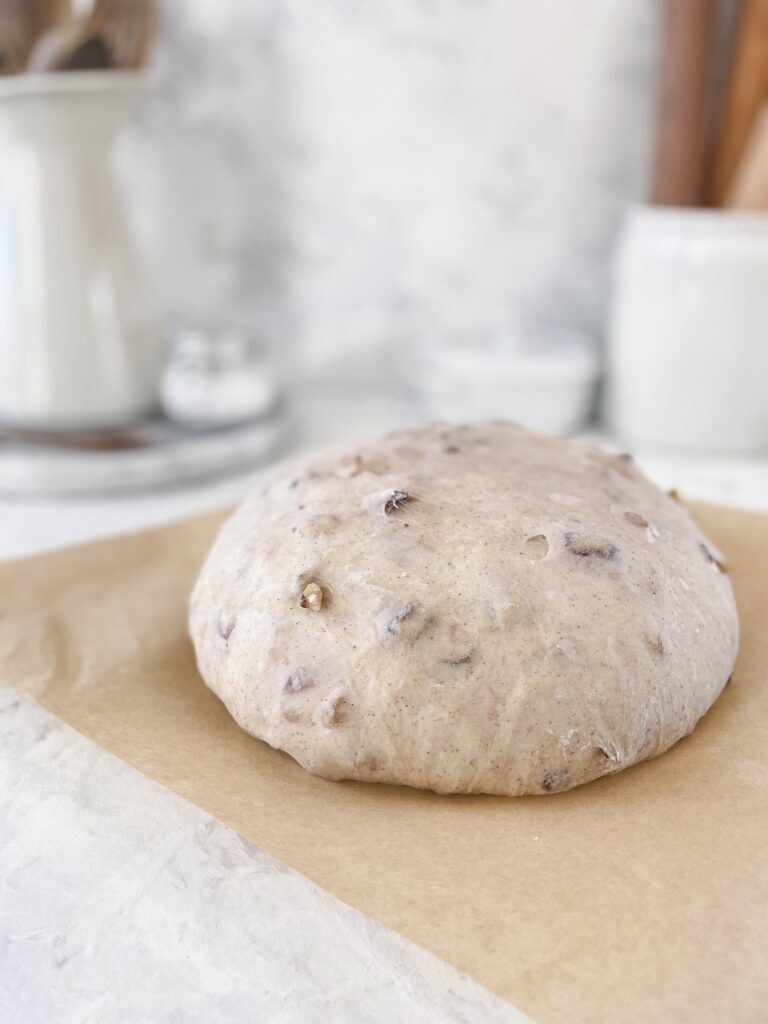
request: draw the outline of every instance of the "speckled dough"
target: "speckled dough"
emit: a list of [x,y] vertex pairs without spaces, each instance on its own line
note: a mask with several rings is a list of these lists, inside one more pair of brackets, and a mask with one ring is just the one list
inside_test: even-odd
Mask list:
[[734,597],[718,554],[682,505],[647,482],[630,459],[497,422],[469,427],[440,424],[401,432],[341,455],[318,456],[254,494],[224,526],[202,571],[191,600],[190,627],[202,676],[245,730],[292,755],[305,769],[327,778],[399,783],[443,792],[517,794],[558,792],[655,756],[689,733],[717,697],[731,674],[739,639]]

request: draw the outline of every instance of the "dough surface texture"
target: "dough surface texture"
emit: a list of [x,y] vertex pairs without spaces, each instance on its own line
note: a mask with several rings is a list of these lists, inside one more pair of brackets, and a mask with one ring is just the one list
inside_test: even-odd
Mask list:
[[685,507],[647,481],[630,458],[495,422],[470,426],[436,424],[391,434],[380,441],[307,459],[262,485],[222,528],[192,592],[190,630],[202,676],[244,730],[293,756],[305,769],[323,777],[403,784],[444,793],[543,794],[559,792],[658,755],[689,733],[718,696],[731,674],[739,641],[735,600],[719,554],[699,530]]

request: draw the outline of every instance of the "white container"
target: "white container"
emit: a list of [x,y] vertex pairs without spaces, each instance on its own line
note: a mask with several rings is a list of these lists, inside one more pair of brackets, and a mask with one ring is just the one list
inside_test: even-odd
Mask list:
[[116,426],[138,418],[156,404],[161,364],[159,333],[128,234],[111,162],[111,147],[116,132],[131,116],[148,83],[142,74],[115,72],[72,72],[0,78],[0,421],[22,427],[53,429]]
[[589,345],[577,344],[551,349],[520,350],[511,348],[445,344],[429,350],[420,365],[420,374],[414,381],[421,392],[428,417],[458,422],[479,421],[496,418],[510,419],[532,429],[559,435],[571,434],[584,427],[591,413],[598,372],[598,359]]
[[768,447],[768,214],[642,207],[630,215],[617,259],[614,298],[609,335],[606,416],[614,430],[630,439],[658,442],[685,448],[718,451],[750,451]]

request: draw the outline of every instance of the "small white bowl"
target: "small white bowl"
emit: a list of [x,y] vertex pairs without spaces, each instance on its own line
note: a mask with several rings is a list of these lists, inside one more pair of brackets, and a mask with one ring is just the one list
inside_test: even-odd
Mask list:
[[570,434],[582,428],[591,416],[599,359],[594,351],[584,345],[545,347],[534,350],[509,350],[467,345],[449,346],[432,350],[425,355],[418,384],[429,415],[434,418],[468,422],[496,418],[513,420],[529,428],[555,434]]

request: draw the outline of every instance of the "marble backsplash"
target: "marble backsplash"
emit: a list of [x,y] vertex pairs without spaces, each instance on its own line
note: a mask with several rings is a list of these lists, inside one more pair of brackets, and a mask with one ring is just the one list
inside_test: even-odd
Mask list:
[[205,302],[248,308],[270,341],[298,353],[307,365],[319,365],[339,355],[450,333],[518,332],[541,321],[568,325],[598,339],[604,312],[610,254],[623,210],[645,190],[659,25],[659,0],[546,0],[387,0],[166,0],[157,63],[165,93],[149,131],[168,148],[172,185],[156,191],[145,220],[165,281],[165,306],[205,318]]

